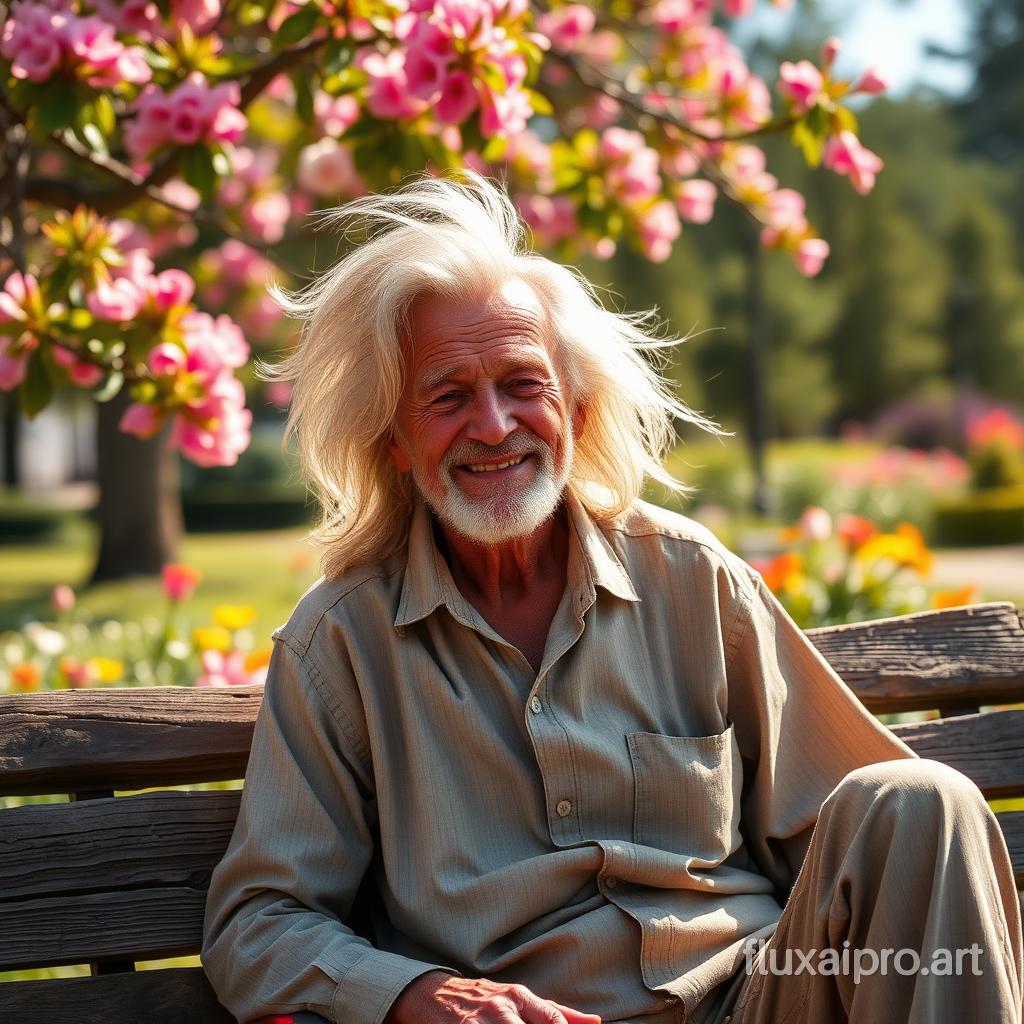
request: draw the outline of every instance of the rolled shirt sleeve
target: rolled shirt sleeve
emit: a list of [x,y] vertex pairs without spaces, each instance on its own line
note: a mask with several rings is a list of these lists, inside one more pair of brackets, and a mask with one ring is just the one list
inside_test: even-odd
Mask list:
[[741,819],[748,847],[760,870],[774,883],[782,896],[787,896],[803,862],[822,803],[846,774],[861,766],[891,760],[917,757],[906,745],[880,723],[867,710],[793,621],[757,575],[750,575],[739,588],[739,610],[729,643],[729,704],[744,767],[744,781]]
[[346,925],[355,897],[372,858],[376,812],[372,778],[359,753],[358,735],[316,667],[279,637],[276,641],[256,725],[238,819],[226,855],[212,875],[206,910],[201,963],[219,999],[241,1022],[265,1015],[306,1010],[345,1024],[380,1024],[403,987],[420,975],[437,968],[459,973],[444,965],[421,962],[378,949]]

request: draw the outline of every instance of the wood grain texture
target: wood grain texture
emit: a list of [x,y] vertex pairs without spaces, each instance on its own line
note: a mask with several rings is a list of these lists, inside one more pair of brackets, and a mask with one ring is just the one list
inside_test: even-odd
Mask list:
[[1006,797],[1024,793],[1024,710],[1008,710],[923,722],[894,725],[891,729],[921,757],[942,761],[971,778],[987,797]]
[[238,791],[217,792],[173,792],[151,793],[79,803],[34,805],[0,811],[0,907],[19,901],[56,897],[67,894],[141,888],[182,887],[206,891],[212,870],[224,853],[236,819],[241,795]]
[[3,1010],[2,1019],[20,1024],[234,1024],[234,1017],[220,1005],[200,968],[174,968],[114,976],[8,983],[0,984],[0,1004]]
[[97,892],[0,903],[0,971],[40,966],[121,960],[162,959],[199,953],[206,889],[187,887],[163,887],[115,892]]
[[262,686],[208,690],[183,687],[135,687],[100,690],[70,690],[31,694],[0,695],[0,796],[75,792],[81,790],[123,790],[240,778],[244,775],[255,719],[262,697]]
[[1024,811],[1004,811],[996,815],[1006,841],[1018,888],[1024,887]]
[[807,631],[809,638],[868,708],[876,713],[1012,703],[1024,700],[1024,625],[1012,603],[992,603]]

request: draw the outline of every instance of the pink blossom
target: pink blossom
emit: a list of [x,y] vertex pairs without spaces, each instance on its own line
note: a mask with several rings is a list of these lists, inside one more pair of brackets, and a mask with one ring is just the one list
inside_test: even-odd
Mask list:
[[525,128],[528,120],[532,114],[532,108],[528,98],[522,90],[517,88],[509,88],[505,93],[496,93],[485,85],[481,85],[480,124],[481,131],[485,138],[498,137],[510,137],[521,133]]
[[889,83],[875,68],[871,67],[864,71],[853,87],[853,92],[860,92],[870,94],[879,94],[884,92],[889,88]]
[[540,246],[552,246],[566,238],[571,237],[578,231],[575,206],[570,198],[564,195],[549,196],[531,193],[520,193],[515,196],[515,202],[524,220],[533,232],[536,243]]
[[78,387],[89,388],[96,386],[104,377],[104,372],[100,367],[87,361],[82,360],[74,353],[58,345],[53,345],[51,351],[54,362],[66,370],[70,381]]
[[19,385],[24,379],[27,370],[28,350],[16,355],[9,354],[13,343],[10,338],[0,336],[0,390],[10,391]]
[[64,613],[71,611],[75,605],[76,599],[74,590],[68,584],[57,584],[51,593],[51,604],[56,611]]
[[25,274],[15,271],[9,275],[2,290],[0,290],[0,323],[13,321],[28,322],[31,307],[41,304],[41,293],[37,279],[32,274]]
[[660,0],[650,12],[649,16],[657,29],[666,33],[680,33],[699,23],[710,20],[713,4],[708,0]]
[[841,42],[836,36],[831,36],[826,39],[822,49],[822,68],[826,73],[830,70],[841,48]]
[[615,123],[621,112],[621,106],[617,101],[603,93],[597,93],[585,109],[583,119],[585,125],[597,131],[601,130]]
[[367,107],[375,117],[386,119],[410,118],[418,115],[425,107],[425,103],[411,94],[404,66],[405,55],[400,49],[394,49],[386,54],[371,51],[357,58],[356,64],[368,75],[370,81]]
[[739,17],[750,13],[754,6],[756,0],[725,0],[724,5],[726,14],[730,17]]
[[263,284],[271,272],[271,266],[267,260],[244,243],[236,239],[228,239],[216,250],[211,254],[218,277],[237,285]]
[[220,0],[172,0],[171,4],[173,20],[177,23],[186,23],[196,34],[202,34],[211,29],[221,14],[221,5]]
[[88,294],[86,298],[87,307],[97,318],[117,323],[125,323],[135,320],[143,305],[146,297],[145,291],[126,276],[111,281],[99,280],[94,291]]
[[639,215],[637,222],[642,247],[645,255],[654,262],[664,262],[671,253],[672,243],[680,235],[681,227],[675,207],[667,200],[660,200]]
[[796,63],[782,62],[779,73],[780,77],[779,89],[792,101],[793,110],[797,113],[802,113],[814,107],[818,102],[824,86],[824,80],[820,71],[809,61],[803,60]]
[[467,72],[459,70],[453,73],[447,79],[435,107],[436,116],[442,124],[462,124],[479,104],[472,80]]
[[189,274],[179,269],[167,269],[154,277],[151,293],[155,307],[161,311],[187,305],[191,300],[195,290],[195,284]]
[[162,417],[159,411],[153,405],[138,403],[132,403],[125,410],[121,417],[118,425],[120,430],[137,437],[142,440],[149,439],[158,432],[162,424]]
[[601,154],[607,159],[616,160],[629,155],[644,146],[644,137],[638,132],[616,127],[610,127],[601,136]]
[[871,191],[875,183],[875,176],[883,167],[883,161],[875,154],[861,145],[855,134],[849,131],[842,131],[837,135],[831,136],[826,144],[823,160],[824,165],[840,175],[848,175],[856,191],[863,195]]
[[272,244],[283,238],[285,227],[291,215],[291,205],[287,196],[278,191],[270,191],[258,196],[243,208],[242,216],[246,227],[265,241]]
[[810,277],[816,276],[822,268],[830,252],[830,247],[827,241],[819,238],[807,238],[799,243],[794,253],[794,257],[798,270],[804,275]]
[[291,400],[293,388],[291,382],[280,380],[269,381],[265,386],[264,391],[266,399],[272,404],[282,408],[286,408]]
[[244,405],[244,388],[235,377],[222,373],[213,382],[203,400],[193,403],[176,417],[171,434],[171,444],[180,448],[190,460],[201,466],[232,466],[249,443],[252,414]]
[[154,347],[150,352],[147,358],[147,364],[151,372],[156,376],[176,373],[185,366],[186,358],[186,353],[180,346],[167,342],[162,342]]
[[706,223],[712,219],[717,191],[711,182],[699,179],[690,179],[680,183],[677,194],[676,204],[679,212],[683,219],[695,223]]
[[248,336],[267,337],[280,322],[282,317],[282,311],[276,302],[264,292],[257,296],[253,302],[243,307],[239,315],[240,322]]
[[326,137],[301,151],[296,176],[300,186],[317,196],[335,198],[340,196],[349,197],[365,192],[365,186],[355,167],[351,152],[347,146],[340,144],[332,138]]
[[804,511],[800,519],[798,527],[801,536],[811,541],[820,542],[826,540],[831,536],[833,527],[831,515],[824,508],[817,506],[808,506]]
[[210,380],[219,375],[222,370],[238,368],[246,363],[250,352],[249,346],[237,325],[226,315],[220,315],[216,319],[201,311],[192,311],[181,318],[180,324],[188,353],[186,368]]
[[314,96],[314,114],[320,128],[326,136],[339,137],[360,118],[360,108],[357,99],[351,95],[334,97],[321,90]]
[[798,192],[792,189],[778,189],[770,194],[765,201],[765,209],[769,223],[772,227],[781,231],[790,230],[802,230],[806,225],[804,197]]
[[537,26],[540,32],[549,38],[554,49],[567,53],[579,50],[595,29],[596,18],[592,9],[581,4],[572,4],[544,14],[537,20]]

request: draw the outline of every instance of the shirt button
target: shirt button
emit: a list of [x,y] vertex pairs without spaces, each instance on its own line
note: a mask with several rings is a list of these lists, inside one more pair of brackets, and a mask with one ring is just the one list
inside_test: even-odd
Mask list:
[[569,815],[572,810],[572,802],[563,799],[558,802],[555,809],[558,815],[562,817]]
[[535,696],[530,699],[530,708],[533,713],[538,714],[542,712],[542,703],[538,697]]
[[614,876],[608,876],[604,879],[604,883],[607,888],[614,889],[618,883],[618,879]]

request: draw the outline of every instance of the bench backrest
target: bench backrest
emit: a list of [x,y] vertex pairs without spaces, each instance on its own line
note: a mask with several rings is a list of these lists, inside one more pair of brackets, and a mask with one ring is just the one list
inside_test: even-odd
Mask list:
[[[195,954],[199,951],[204,903],[211,872],[226,847],[238,809],[239,791],[115,793],[243,777],[262,688],[201,689],[163,687],[65,691],[0,696],[0,795],[62,794],[71,801],[0,809],[0,971],[63,964],[91,964],[92,977],[0,983],[4,1019],[52,1024],[144,1020],[148,1024],[226,1024],[232,1019],[220,1008],[198,967],[133,972],[134,961]],[[809,631],[813,642],[873,713],[937,709],[944,717],[892,727],[921,756],[941,760],[967,774],[988,797],[1024,796],[1024,710],[1004,709],[978,714],[980,708],[1024,702],[1024,628],[1019,614],[1011,604],[990,604]],[[999,813],[1019,884],[1024,877],[1024,810]]]

